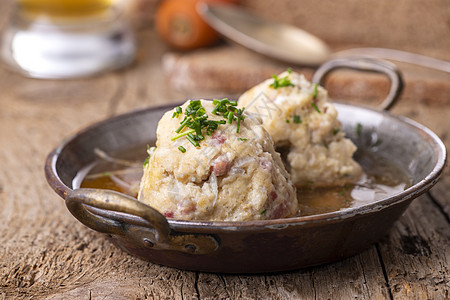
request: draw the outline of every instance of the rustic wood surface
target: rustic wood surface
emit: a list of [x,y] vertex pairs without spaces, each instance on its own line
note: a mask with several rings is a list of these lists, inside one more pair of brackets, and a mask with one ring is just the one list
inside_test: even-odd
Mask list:
[[[44,178],[43,167],[46,155],[64,139],[93,122],[132,110],[209,94],[192,91],[174,92],[162,74],[161,57],[167,50],[157,39],[151,30],[143,30],[139,36],[141,43],[137,61],[133,66],[125,70],[83,80],[51,81],[28,79],[5,69],[0,70],[0,299],[280,299],[446,299],[450,297],[449,247],[450,191],[450,173],[447,168],[439,183],[428,193],[416,199],[383,240],[362,253],[337,263],[284,273],[240,276],[183,271],[141,261],[114,247],[99,234],[83,226],[70,215],[61,199],[51,189]],[[434,100],[408,93],[393,110],[393,114],[407,116],[431,128],[450,146],[450,93]],[[4,24],[4,17],[7,12],[3,0],[0,4],[0,25]]]

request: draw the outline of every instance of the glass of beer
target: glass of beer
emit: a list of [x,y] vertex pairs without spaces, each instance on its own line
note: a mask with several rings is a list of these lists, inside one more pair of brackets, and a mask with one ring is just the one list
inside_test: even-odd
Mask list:
[[2,41],[0,54],[4,62],[10,67],[29,77],[55,79],[73,78],[88,76],[124,67],[133,61],[135,53],[135,42],[132,30],[122,13],[122,5],[121,0],[16,0],[12,15],[2,35]]

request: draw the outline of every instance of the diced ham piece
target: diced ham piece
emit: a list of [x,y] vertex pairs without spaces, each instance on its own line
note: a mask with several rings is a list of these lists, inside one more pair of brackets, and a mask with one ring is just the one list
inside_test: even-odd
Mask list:
[[227,139],[225,135],[221,133],[217,132],[215,132],[211,137],[212,141],[212,145],[216,146],[224,144]]
[[167,218],[172,218],[174,217],[174,213],[171,211],[167,211],[163,213],[163,216]]
[[276,192],[275,191],[271,191],[269,195],[269,201],[273,201],[277,199],[278,196]]
[[228,159],[226,155],[221,155],[214,160],[212,161],[211,166],[212,173],[217,176],[222,176],[226,174],[227,174],[231,167],[231,164]]
[[270,217],[273,219],[277,219],[282,217],[285,216],[287,211],[289,211],[289,204],[286,202],[288,201],[284,201],[281,203],[271,212]]

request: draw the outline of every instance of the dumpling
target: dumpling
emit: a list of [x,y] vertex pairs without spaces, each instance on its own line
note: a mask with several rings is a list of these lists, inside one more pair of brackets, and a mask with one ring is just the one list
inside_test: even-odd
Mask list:
[[292,180],[297,187],[332,186],[342,185],[357,181],[363,171],[358,163],[353,160],[352,156],[356,150],[356,146],[345,135],[337,118],[337,111],[329,100],[327,91],[321,87],[306,80],[304,76],[291,71],[286,71],[279,75],[265,81],[246,92],[239,98],[239,105],[245,107],[247,111],[262,118],[264,128],[269,132],[275,144],[276,149],[281,152],[288,171],[291,175]]
[[[159,122],[157,130],[157,142],[145,167],[140,186],[138,200],[150,205],[169,218],[188,220],[242,221],[272,219],[290,217],[297,214],[298,206],[295,187],[291,181],[278,153],[274,149],[272,139],[262,125],[260,119],[237,110],[235,101],[224,99],[213,102],[205,100],[188,101],[183,105],[166,113]],[[194,129],[180,125],[187,120],[187,113],[203,121],[203,128],[198,132],[195,123],[190,124]],[[231,117],[227,111],[234,111]]]

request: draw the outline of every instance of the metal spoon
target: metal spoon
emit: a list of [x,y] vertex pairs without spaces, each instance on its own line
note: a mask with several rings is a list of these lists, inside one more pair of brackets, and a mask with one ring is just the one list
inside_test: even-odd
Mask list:
[[302,65],[319,65],[329,58],[331,52],[327,45],[318,38],[311,34],[296,27],[272,22],[261,18],[237,6],[220,4],[211,4],[201,3],[198,7],[198,11],[207,23],[213,28],[228,38],[243,46],[265,55],[287,62]]
[[321,40],[313,35],[296,27],[282,24],[266,20],[238,6],[214,3],[200,3],[197,8],[201,16],[211,27],[229,39],[245,47],[267,56],[292,64],[308,66],[317,66],[329,59],[352,56],[372,57],[393,60],[417,65],[445,72],[450,74],[450,62],[422,55],[409,52],[383,48],[361,48],[344,50],[333,54],[328,46]]

